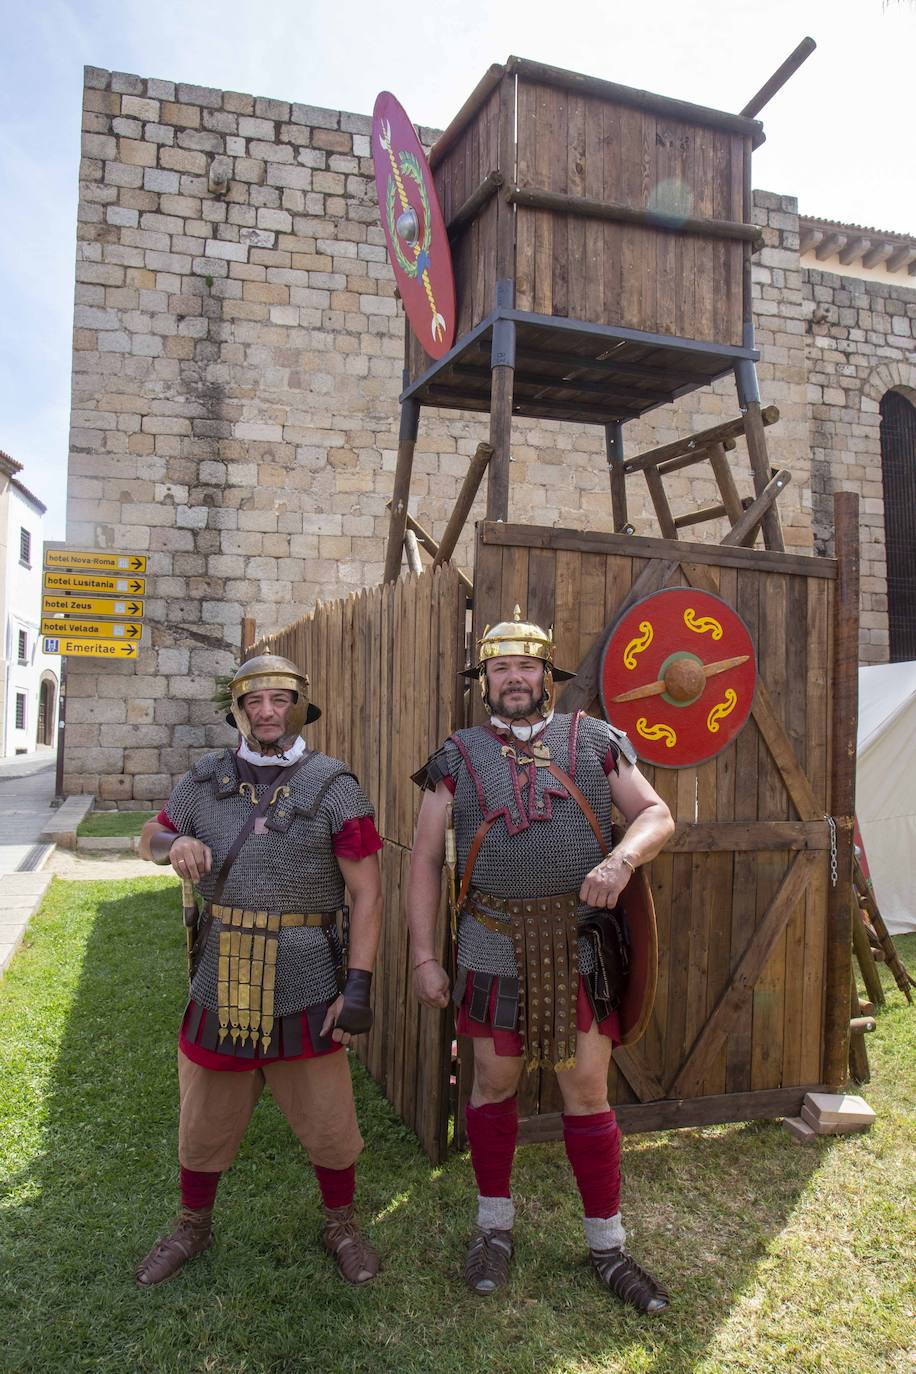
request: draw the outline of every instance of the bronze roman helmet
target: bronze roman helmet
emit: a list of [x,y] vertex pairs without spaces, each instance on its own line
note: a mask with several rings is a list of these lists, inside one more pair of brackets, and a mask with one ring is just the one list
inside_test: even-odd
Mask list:
[[553,681],[567,681],[575,676],[573,672],[554,667],[553,660],[555,646],[552,636],[552,627],[548,632],[532,622],[522,621],[520,606],[515,604],[512,621],[500,622],[492,627],[486,626],[478,644],[478,663],[463,672],[464,677],[478,677],[482,699],[488,704],[485,666],[487,661],[498,657],[521,656],[539,659],[545,663],[544,694],[541,706],[542,713],[546,715],[551,708]]
[[321,711],[309,701],[310,678],[288,659],[272,654],[262,654],[244,662],[236,672],[230,684],[232,708],[227,717],[228,723],[235,726],[249,745],[256,744],[243,704],[244,694],[264,690],[287,690],[294,693],[294,700],[288,719],[288,734],[295,736],[301,734],[305,725],[319,718]]

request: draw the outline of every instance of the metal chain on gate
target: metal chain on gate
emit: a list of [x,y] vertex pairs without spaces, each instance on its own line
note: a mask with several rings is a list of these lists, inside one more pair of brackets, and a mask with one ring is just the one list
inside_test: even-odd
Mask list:
[[835,819],[828,814],[825,818],[830,834],[830,871],[831,885],[836,888],[838,879],[837,842],[837,831]]

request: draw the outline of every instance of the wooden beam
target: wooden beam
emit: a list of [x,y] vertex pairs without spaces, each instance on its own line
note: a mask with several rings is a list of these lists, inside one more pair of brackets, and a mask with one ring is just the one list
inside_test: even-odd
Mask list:
[[829,848],[829,834],[826,822],[822,819],[800,821],[678,822],[673,837],[664,847],[666,851],[678,853],[771,851],[776,850],[800,850],[823,851]]
[[722,502],[718,504],[681,515],[674,518],[675,530],[712,521],[727,516],[726,507]]
[[455,504],[434,559],[434,566],[438,567],[451,559],[472,507],[482,480],[494,451],[490,444],[481,441],[471,459]]
[[435,168],[443,159],[448,151],[455,145],[463,132],[487,101],[492,92],[499,84],[506,70],[501,64],[492,64],[447,127],[432,146],[427,159],[431,170]]
[[757,225],[714,219],[696,219],[654,210],[634,207],[530,187],[523,187],[513,184],[506,187],[505,196],[509,203],[527,208],[548,210],[566,216],[574,216],[655,228],[676,233],[717,239],[748,242],[758,247],[762,245],[762,233]]
[[[745,434],[746,416],[742,415],[736,418],[646,452],[626,461],[623,468],[628,475],[686,455],[691,455],[716,445],[727,439],[733,439]],[[761,421],[764,426],[770,426],[779,420],[779,409],[774,406],[769,406],[760,411]]]
[[781,775],[792,803],[803,821],[819,821],[823,819],[823,808],[819,806],[806,773],[799,762],[789,737],[775,710],[768,690],[763,680],[759,678],[751,710],[758,728]]
[[[668,1096],[683,1097],[696,1090],[711,1064],[723,1047],[738,1015],[747,1003],[771,953],[805,891],[815,867],[822,862],[820,854],[801,851],[791,862],[768,909],[750,939],[736,966],[728,985],[668,1087]],[[844,1000],[844,1013],[848,1029],[848,1005]]]
[[662,1084],[641,1062],[632,1050],[624,1046],[617,1046],[613,1052],[613,1059],[617,1067],[641,1102],[654,1101],[665,1096]]
[[486,515],[488,520],[508,521],[509,499],[509,472],[514,374],[514,365],[499,365],[492,368],[489,442],[492,453],[489,468]]
[[720,445],[714,445],[709,448],[705,447],[677,458],[669,459],[657,465],[657,471],[663,476],[706,462],[712,462],[712,453],[719,450],[733,450],[737,447],[735,439],[724,439]]
[[420,406],[414,399],[408,399],[401,403],[399,439],[392,501],[388,504],[391,513],[383,581],[387,583],[396,581],[399,576],[403,553],[404,536],[407,525],[407,510],[414,453],[418,430]]
[[806,36],[740,112],[743,117],[756,117],[764,107],[812,53],[816,47],[815,40]]
[[621,423],[605,424],[605,437],[614,528],[617,531],[623,531],[628,525],[628,515],[625,474],[623,468],[623,428]]
[[[749,545],[753,540],[758,526],[767,519],[767,514],[773,512],[774,504],[778,496],[791,480],[791,473],[784,469],[774,475],[761,492],[744,510],[739,519],[720,543],[725,546]],[[782,547],[780,534],[780,552]]]
[[854,950],[867,994],[872,1003],[877,1006],[884,1005],[885,999],[883,988],[858,902],[854,895],[851,914]]
[[411,573],[418,574],[422,573],[422,564],[417,537],[413,530],[408,528],[405,532],[404,545],[408,566]]
[[678,540],[677,527],[671,511],[664,488],[663,481],[656,468],[648,467],[643,471],[663,539]]
[[729,440],[721,444],[712,446],[708,451],[708,455],[727,516],[733,528],[740,521],[744,508],[736,487],[726,451],[729,446],[734,447],[734,440]]
[[[812,1083],[795,1087],[761,1090],[752,1092],[719,1094],[685,1099],[667,1099],[642,1103],[614,1103],[614,1110],[622,1133],[631,1134],[662,1130],[702,1127],[708,1125],[779,1118],[799,1115],[803,1100],[809,1092],[824,1091],[824,1085]],[[520,1120],[519,1143],[528,1144],[563,1139],[562,1113],[552,1112]]]
[[[759,400],[748,400],[746,404],[744,433],[757,497],[762,497],[772,485],[770,464],[767,449],[763,413]],[[772,499],[764,511],[761,523],[765,547],[769,550],[784,551],[784,544],[779,517]]]
[[[435,559],[439,550],[439,545],[427,530],[408,512],[406,518],[406,528],[415,534],[418,544],[422,547]],[[473,585],[469,577],[461,570],[456,568],[459,578],[470,596],[473,592]],[[390,511],[392,503],[388,502],[385,507]]]
[[836,829],[836,853],[837,881],[828,890],[825,961],[826,970],[823,1075],[832,1090],[842,1086],[848,1074],[849,1049],[848,1002],[852,956],[851,905],[853,898],[853,827],[854,823],[856,744],[858,712],[859,586],[858,494],[847,490],[834,494],[834,519],[838,576],[834,600],[832,683],[832,732],[830,806]]
[[712,108],[701,106],[527,59],[511,56],[507,60],[505,71],[522,79],[588,96],[596,96],[609,102],[662,114],[668,118],[690,124],[699,124],[726,130],[762,142],[763,138],[762,126],[758,121]]
[[555,527],[481,522],[482,543],[510,547],[563,549],[567,551],[647,559],[676,557],[690,562],[743,569],[786,573],[834,581],[838,572],[834,558],[788,553],[770,553],[739,546],[682,541],[674,552],[669,542],[655,537],[640,537],[637,552],[631,537],[622,534]]
[[446,227],[449,240],[454,242],[468,225],[475,219],[483,208],[503,184],[504,180],[502,173],[491,170],[478,186],[466,199],[451,217]]

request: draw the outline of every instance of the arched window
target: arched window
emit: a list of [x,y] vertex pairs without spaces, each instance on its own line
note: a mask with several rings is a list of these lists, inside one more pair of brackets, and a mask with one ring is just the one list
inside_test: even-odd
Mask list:
[[880,403],[881,424],[880,428],[887,570],[890,662],[916,660],[916,407],[900,392],[888,391]]

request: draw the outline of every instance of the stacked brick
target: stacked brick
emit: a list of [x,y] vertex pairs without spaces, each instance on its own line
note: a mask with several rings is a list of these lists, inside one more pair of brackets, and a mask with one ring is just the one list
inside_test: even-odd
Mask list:
[[[215,675],[234,666],[243,615],[255,617],[260,632],[286,623],[313,604],[376,582],[381,577],[397,439],[404,328],[378,218],[367,116],[90,68],[86,70],[78,239],[67,539],[78,546],[136,550],[149,555],[148,626],[138,662],[96,670],[89,661],[70,660],[65,788],[130,808],[160,800],[197,755],[230,737],[210,704]],[[805,328],[810,311],[798,262],[798,224],[794,201],[760,193],[755,204],[766,242],[755,269],[763,399],[778,405],[784,417],[770,438],[774,459],[794,473],[781,507],[788,548],[811,549],[811,483]],[[523,421],[514,434],[510,517],[540,523],[609,530],[612,521],[601,428]],[[414,469],[411,510],[435,535],[445,526],[471,453],[488,429],[483,418],[423,411]],[[630,453],[738,413],[733,382],[728,380],[626,429]],[[674,511],[718,500],[711,476],[703,466],[670,477]],[[640,482],[632,479],[631,512],[639,533],[658,533]],[[470,567],[470,530],[459,547],[458,560]],[[725,530],[711,524],[693,535],[717,540]]]

